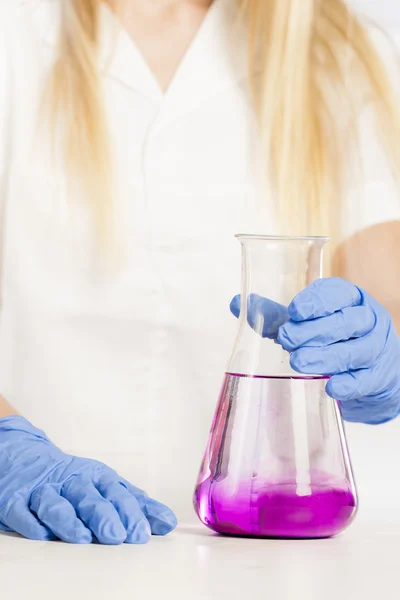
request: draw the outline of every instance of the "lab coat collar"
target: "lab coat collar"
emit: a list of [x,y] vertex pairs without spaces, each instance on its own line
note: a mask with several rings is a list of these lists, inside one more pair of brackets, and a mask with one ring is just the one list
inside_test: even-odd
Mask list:
[[[151,98],[159,93],[156,83],[136,46],[127,34],[119,28],[118,22],[109,8],[102,3],[100,14],[100,48],[98,64],[100,72],[119,81],[123,84]],[[30,14],[31,19],[40,39],[49,47],[56,48],[58,43],[60,29],[63,16],[63,4],[70,0],[22,0],[23,6]]]
[[230,87],[238,84],[247,78],[248,74],[247,45],[247,38],[244,24],[239,22],[235,0],[215,0],[201,27],[181,63],[164,96],[162,108],[166,121],[172,121],[194,110],[200,105]]
[[[235,0],[215,0],[200,29],[183,59],[166,93],[163,93],[138,48],[125,31],[120,31],[116,20],[110,9],[103,5],[100,24],[101,38],[99,60],[99,67],[104,76],[115,80],[130,89],[145,96],[160,107],[160,111],[165,114],[169,113],[169,120],[191,111],[202,102],[218,93],[228,86],[234,85],[247,77],[246,38],[245,26],[238,22]],[[25,0],[25,4],[30,8],[33,20],[43,41],[50,46],[56,46],[62,17],[62,4],[64,0]]]

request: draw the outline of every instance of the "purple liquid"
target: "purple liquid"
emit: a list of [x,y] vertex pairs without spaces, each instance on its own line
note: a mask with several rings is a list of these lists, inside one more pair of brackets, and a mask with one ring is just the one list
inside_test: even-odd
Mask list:
[[334,536],[347,527],[355,514],[355,499],[350,490],[313,487],[311,495],[298,497],[295,485],[277,485],[263,488],[257,495],[240,490],[233,496],[224,495],[224,487],[216,482],[205,481],[197,487],[195,494],[195,502],[201,521],[215,532],[234,535],[285,538],[320,538]]
[[[326,377],[255,377],[228,373],[224,382],[194,497],[195,509],[201,521],[208,527],[218,533],[243,536],[287,538],[322,538],[337,535],[350,524],[356,514],[356,495],[351,483],[351,467],[348,459],[345,438],[337,423],[338,411],[335,402],[325,396]],[[306,489],[297,486],[295,455],[291,434],[293,426],[292,402],[297,396],[304,401],[305,392],[309,435],[305,442],[309,457],[309,484]],[[247,479],[242,475],[243,464],[248,464],[247,456],[254,472]],[[271,466],[278,462],[279,466],[273,477],[263,475],[271,472]],[[257,406],[265,407],[258,412]]]

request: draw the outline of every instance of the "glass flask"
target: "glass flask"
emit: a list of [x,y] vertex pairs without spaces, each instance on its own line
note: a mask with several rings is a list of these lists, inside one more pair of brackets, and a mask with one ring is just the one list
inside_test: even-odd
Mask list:
[[288,320],[287,307],[294,296],[322,274],[323,248],[328,238],[314,237],[291,238],[247,235],[237,235],[242,247],[242,277],[241,310],[238,335],[225,377],[195,491],[194,505],[201,522],[217,533],[258,537],[291,538],[322,538],[336,535],[349,525],[356,513],[357,497],[339,404],[325,393],[326,377],[301,375],[290,368],[290,355],[275,341],[279,326]]

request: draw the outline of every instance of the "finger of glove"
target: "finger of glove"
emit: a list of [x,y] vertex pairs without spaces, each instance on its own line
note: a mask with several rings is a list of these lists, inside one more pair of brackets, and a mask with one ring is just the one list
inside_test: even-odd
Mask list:
[[163,504],[148,496],[141,490],[137,488],[124,479],[123,482],[126,487],[137,499],[141,509],[148,521],[153,535],[161,536],[166,535],[175,529],[177,525],[177,519],[173,511]]
[[241,297],[240,295],[236,295],[232,300],[230,304],[230,310],[233,315],[237,318],[240,316],[241,308]]
[[18,494],[15,494],[8,502],[1,512],[0,517],[3,523],[11,530],[29,539],[44,541],[51,541],[56,539],[56,536],[45,526],[40,523],[36,516],[31,513],[27,505],[27,500]]
[[68,480],[63,486],[61,490],[61,495],[73,505],[77,515],[94,535],[99,542],[103,544],[113,545],[123,543],[126,538],[126,531],[115,508],[109,501],[105,499],[95,487],[91,479],[81,476],[75,476]]
[[363,336],[370,332],[374,327],[376,320],[375,314],[369,306],[361,306],[343,309],[329,316],[301,322],[289,321],[279,328],[277,339],[283,348],[290,352],[303,346],[315,347],[326,346],[342,341]]
[[400,409],[400,396],[399,381],[396,372],[392,375],[388,371],[386,361],[378,361],[372,368],[336,375],[330,379],[326,387],[327,394],[340,401],[343,415],[347,421],[361,422],[375,424],[387,422],[398,416]]
[[248,313],[247,318],[249,326],[264,338],[276,339],[278,333],[279,327],[289,319],[287,307],[284,306],[267,298],[255,294],[251,294],[248,299],[248,304],[247,309]]
[[151,536],[151,529],[149,524],[139,505],[138,500],[117,480],[113,480],[105,477],[98,480],[96,486],[101,495],[111,503],[117,511],[121,521],[125,528],[127,535],[125,542],[132,544],[143,544],[148,542]]
[[[287,307],[269,299],[255,294],[251,294],[248,299],[247,306],[247,320],[250,327],[258,334],[265,338],[276,339],[279,327],[289,319]],[[237,317],[240,315],[240,302],[241,296],[236,296],[232,301],[230,307],[232,313]]]
[[367,369],[374,365],[384,347],[385,339],[379,339],[378,336],[371,336],[336,343],[329,346],[319,347],[304,347],[294,351],[291,355],[290,359],[290,363],[293,369],[301,373],[308,374],[332,375],[360,369]]
[[59,495],[58,491],[50,484],[45,484],[34,491],[31,497],[30,504],[31,511],[35,513],[40,521],[45,525],[60,539],[68,543],[83,544],[91,543],[93,538],[90,530],[86,528],[82,521],[78,518],[74,509],[68,500]]
[[326,389],[328,395],[340,401],[343,405],[347,402],[361,399],[367,396],[371,396],[379,394],[383,390],[381,386],[384,385],[384,380],[381,381],[380,370],[379,368],[374,367],[369,369],[364,369],[357,371],[340,373],[332,377],[327,384]]
[[293,300],[289,306],[288,311],[290,319],[294,321],[301,321],[323,317],[330,315],[342,309],[350,307],[358,306],[362,303],[363,297],[361,291],[356,286],[345,280],[338,278],[326,278],[317,280],[298,294]]
[[382,424],[392,420],[398,415],[399,409],[399,401],[393,402],[389,401],[387,404],[377,399],[369,397],[365,397],[361,399],[345,401],[340,404],[342,416],[346,422],[361,423],[375,425]]

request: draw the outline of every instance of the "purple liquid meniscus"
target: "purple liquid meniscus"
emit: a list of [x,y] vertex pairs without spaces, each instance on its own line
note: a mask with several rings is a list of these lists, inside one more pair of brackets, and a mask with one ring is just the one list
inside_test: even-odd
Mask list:
[[[304,386],[311,403],[322,397],[328,403],[336,402],[324,396],[326,378],[257,377],[251,378],[235,374],[227,374],[222,391],[194,498],[195,509],[201,521],[215,532],[239,536],[282,538],[323,538],[337,535],[349,525],[355,516],[357,502],[354,489],[348,479],[346,470],[334,473],[321,467],[321,454],[328,467],[330,463],[324,456],[330,457],[331,448],[325,448],[324,444],[334,444],[339,453],[344,449],[340,445],[346,442],[337,431],[336,437],[332,434],[319,438],[319,447],[309,440],[309,484],[307,489],[299,490],[295,474],[289,475],[291,462],[290,444],[281,444],[278,436],[278,442],[268,439],[268,447],[274,454],[273,461],[277,455],[283,466],[282,476],[269,479],[262,474],[262,463],[258,464],[251,478],[242,478],[239,470],[234,470],[231,447],[236,441],[233,436],[235,413],[242,418],[244,413],[240,409],[240,403],[246,402],[254,401],[267,396],[273,398],[271,414],[276,414],[276,393],[282,391],[282,402],[295,393],[297,384]],[[332,404],[331,409],[333,426],[336,407]],[[263,437],[268,437],[268,427],[260,433]],[[251,453],[256,448],[253,437],[251,444]],[[253,379],[243,385],[244,379]],[[325,419],[331,414],[326,410]]]

